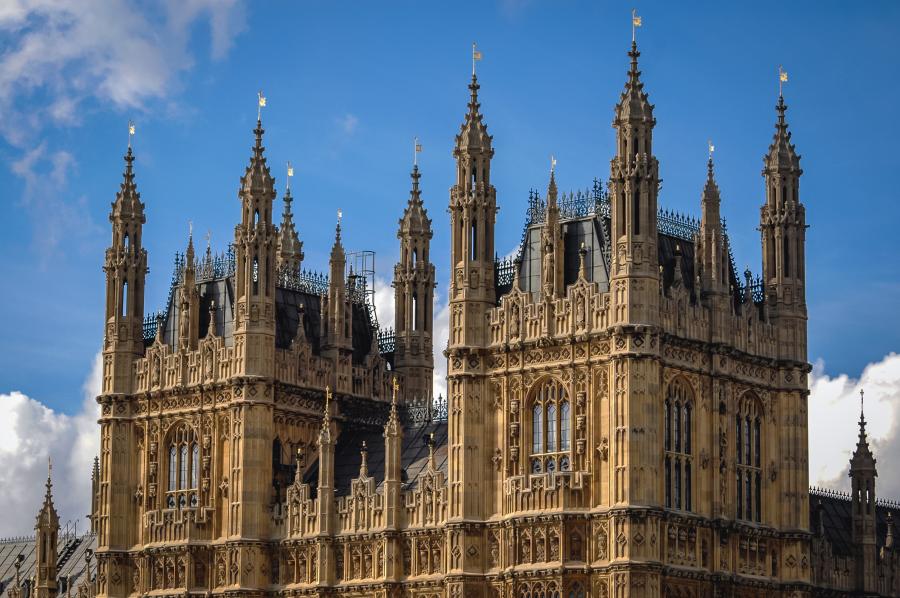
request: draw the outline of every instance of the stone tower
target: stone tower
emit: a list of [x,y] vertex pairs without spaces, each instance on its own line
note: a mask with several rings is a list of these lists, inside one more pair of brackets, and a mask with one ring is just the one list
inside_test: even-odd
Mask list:
[[432,345],[433,333],[433,296],[435,285],[435,268],[430,259],[430,241],[433,235],[431,223],[423,204],[419,187],[420,172],[416,164],[411,172],[412,186],[409,200],[399,223],[397,237],[400,241],[400,259],[394,269],[395,317],[395,346],[394,369],[403,376],[406,401],[422,401],[429,403],[432,397],[432,379],[434,364]]
[[136,538],[133,527],[128,524],[133,515],[134,498],[130,489],[135,487],[136,473],[130,464],[136,453],[133,422],[128,418],[128,409],[124,407],[134,390],[134,360],[143,356],[143,316],[144,284],[147,271],[147,252],[142,246],[142,228],[145,222],[144,207],[136,187],[133,166],[135,158],[130,145],[125,156],[124,179],[113,203],[109,218],[112,231],[112,244],[106,251],[104,267],[107,282],[106,305],[107,324],[104,341],[104,360],[102,392],[98,400],[103,406],[100,419],[101,445],[96,496],[96,508],[92,522],[97,534],[98,567],[105,567],[106,558],[132,545]]
[[242,360],[241,374],[271,378],[274,373],[275,293],[275,270],[277,231],[272,222],[273,201],[275,197],[274,180],[267,165],[262,143],[264,130],[259,119],[255,131],[256,140],[250,162],[241,180],[241,186],[238,194],[241,204],[241,222],[235,227],[236,283],[235,346]]
[[104,268],[106,275],[106,324],[103,354],[103,375],[102,388],[104,393],[128,393],[132,391],[132,361],[143,353],[142,336],[144,289],[147,266],[147,252],[142,246],[142,227],[145,222],[144,207],[136,188],[133,168],[134,156],[130,144],[124,159],[126,164],[124,179],[113,203],[109,218],[112,225],[112,242],[106,253]]
[[260,584],[260,575],[246,565],[253,560],[258,549],[252,539],[266,537],[271,520],[266,513],[270,496],[262,490],[272,484],[273,390],[275,339],[275,270],[277,231],[272,223],[273,201],[276,195],[274,184],[264,153],[262,124],[258,119],[255,130],[255,142],[249,164],[241,178],[238,196],[241,206],[241,221],[235,228],[235,305],[234,328],[235,373],[238,377],[234,418],[239,421],[241,442],[236,444],[231,460],[230,481],[232,485],[228,493],[229,513],[227,536],[235,538],[234,559],[241,571],[236,577],[235,584],[244,587]]
[[861,392],[861,405],[858,442],[850,461],[849,476],[851,480],[851,500],[852,526],[851,533],[856,550],[856,587],[867,592],[874,592],[878,590],[875,574],[877,569],[876,506],[875,480],[877,476],[876,461],[870,449],[867,438]]
[[53,503],[51,490],[52,486],[50,472],[48,471],[44,501],[35,525],[36,542],[35,547],[35,579],[34,598],[54,598],[57,594],[57,541],[59,529],[59,519]]
[[807,358],[806,326],[807,312],[805,297],[805,207],[799,200],[800,166],[800,156],[796,153],[785,118],[786,107],[783,96],[778,95],[776,131],[764,161],[763,175],[766,183],[766,201],[761,210],[760,228],[762,235],[763,257],[763,275],[770,317],[779,332],[780,358],[806,363]]
[[[456,183],[451,187],[449,206],[451,231],[450,332],[448,351],[448,393],[449,397],[448,446],[449,510],[448,519],[450,561],[448,571],[452,575],[480,572],[482,564],[464,556],[476,550],[481,541],[482,531],[472,522],[483,521],[494,509],[494,487],[488,452],[495,441],[493,400],[489,395],[491,390],[486,379],[489,333],[486,323],[489,311],[496,303],[494,264],[494,230],[497,207],[495,190],[490,181],[490,170],[493,153],[492,140],[483,121],[478,100],[479,85],[473,71],[467,115],[458,135],[453,153],[456,160]],[[450,593],[478,596],[482,591],[482,582],[453,581]]]
[[[662,485],[656,482],[662,473],[656,462],[643,456],[660,452],[659,381],[661,377],[659,358],[660,276],[657,249],[658,237],[657,224],[658,162],[652,152],[652,135],[655,119],[638,70],[639,51],[634,41],[629,54],[631,62],[624,90],[616,107],[613,125],[616,131],[616,153],[611,162],[609,189],[611,219],[610,320],[615,341],[610,356],[612,462],[615,468],[610,497],[611,506],[621,506],[632,512],[635,507],[662,506]],[[631,561],[617,576],[615,583],[630,584],[641,569],[633,562],[640,548],[628,542],[621,556]],[[658,574],[652,571],[644,571],[651,586],[659,584]]]

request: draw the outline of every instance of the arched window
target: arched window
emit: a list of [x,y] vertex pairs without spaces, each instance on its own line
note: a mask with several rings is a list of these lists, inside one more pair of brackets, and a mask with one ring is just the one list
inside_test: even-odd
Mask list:
[[568,401],[563,401],[560,408],[560,451],[566,451],[570,450],[570,410]]
[[761,522],[762,486],[761,464],[763,460],[762,449],[762,407],[758,398],[752,393],[746,393],[739,402],[735,419],[736,458],[735,495],[736,518],[748,521]]
[[557,420],[556,406],[554,402],[546,406],[547,414],[547,421],[548,423],[546,436],[547,438],[547,452],[557,452],[557,433],[556,426],[551,424]]
[[664,415],[663,419],[665,428],[663,432],[664,461],[665,507],[670,508],[692,511],[692,431],[693,395],[686,381],[677,377],[668,387],[664,404]]
[[123,283],[122,287],[121,310],[121,314],[123,317],[127,315],[128,297],[128,282],[126,279]]
[[177,490],[177,450],[174,445],[170,447],[169,456],[169,479],[168,490],[173,491]]
[[166,506],[170,508],[194,507],[198,505],[199,499],[198,495],[200,466],[200,450],[193,429],[188,425],[183,423],[173,427],[168,436],[169,455]]
[[557,471],[569,471],[571,467],[571,443],[572,417],[570,404],[562,385],[554,379],[547,378],[538,383],[532,392],[531,424],[532,444],[531,471],[535,473]]
[[473,220],[471,225],[470,232],[470,247],[471,259],[474,260],[478,259],[477,256],[477,220]]
[[532,436],[533,440],[532,445],[532,453],[539,453],[543,452],[542,448],[543,428],[543,423],[542,419],[543,411],[543,406],[536,403],[534,406],[533,411],[532,428],[533,432]]

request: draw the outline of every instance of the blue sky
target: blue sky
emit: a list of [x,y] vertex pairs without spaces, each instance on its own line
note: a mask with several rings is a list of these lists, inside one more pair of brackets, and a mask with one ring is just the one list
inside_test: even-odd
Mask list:
[[[121,179],[127,120],[136,120],[137,185],[148,208],[144,240],[150,256],[146,308],[161,308],[168,289],[173,253],[185,247],[189,219],[200,237],[210,229],[214,248],[224,249],[238,220],[237,184],[249,157],[258,88],[269,98],[263,115],[268,158],[282,191],[286,160],[294,162],[294,209],[309,268],[326,269],[336,209],[343,208],[347,248],[376,250],[379,274],[387,278],[397,254],[396,224],[408,195],[413,136],[421,138],[422,188],[435,229],[433,244],[441,296],[445,291],[448,250],[446,203],[453,175],[452,144],[466,108],[471,42],[476,40],[485,57],[479,65],[482,107],[497,149],[492,174],[498,193],[497,251],[507,253],[519,240],[529,188],[546,189],[550,153],[558,157],[557,179],[562,189],[587,188],[594,177],[606,178],[613,149],[612,110],[625,81],[631,5],[608,2],[374,2],[158,3],[89,2],[63,15],[32,8],[23,0],[0,9],[0,217],[6,226],[0,239],[1,391],[18,390],[65,414],[81,407],[80,388],[101,342],[104,280],[100,266],[109,237],[108,210]],[[900,3],[700,3],[638,2],[644,25],[638,32],[643,77],[656,111],[655,147],[663,180],[660,205],[697,216],[709,137],[716,146],[717,174],[738,268],[760,269],[758,218],[763,196],[761,160],[772,137],[779,63],[791,74],[785,91],[789,120],[804,169],[800,196],[807,206],[810,359],[824,361],[827,372],[858,377],[865,366],[900,348],[900,267],[895,257],[900,210],[896,188],[898,123]]]

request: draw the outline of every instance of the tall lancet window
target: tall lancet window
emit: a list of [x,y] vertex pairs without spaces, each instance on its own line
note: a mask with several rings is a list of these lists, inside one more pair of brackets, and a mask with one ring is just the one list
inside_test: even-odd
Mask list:
[[531,411],[531,432],[532,436],[531,473],[566,471],[571,470],[571,444],[572,416],[567,394],[561,383],[552,378],[544,378],[534,386],[530,393]]
[[735,415],[736,458],[735,467],[735,514],[738,519],[761,522],[762,488],[761,464],[763,460],[763,449],[762,408],[759,399],[752,393],[746,393],[738,403],[738,409]]
[[687,382],[679,377],[669,384],[663,406],[663,411],[664,483],[665,506],[668,508],[689,511],[693,510],[692,464],[693,456],[692,450],[693,442],[693,394]]

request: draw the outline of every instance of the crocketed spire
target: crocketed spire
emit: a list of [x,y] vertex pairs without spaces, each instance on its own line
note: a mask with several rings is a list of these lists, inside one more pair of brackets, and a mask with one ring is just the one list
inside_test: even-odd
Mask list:
[[135,219],[144,222],[144,205],[140,200],[140,194],[137,190],[135,180],[133,165],[135,158],[132,148],[129,145],[124,159],[126,164],[122,182],[119,190],[116,195],[116,199],[112,205],[112,211],[110,215],[110,221],[112,222],[117,218],[120,220],[130,220]]
[[462,152],[468,150],[479,149],[485,151],[490,151],[492,138],[487,132],[487,127],[484,123],[478,100],[478,91],[480,87],[477,81],[477,77],[474,73],[469,87],[470,93],[469,109],[459,134],[456,138],[456,152]]
[[866,422],[864,414],[864,393],[861,389],[860,394],[860,408],[859,431],[857,445],[850,461],[850,474],[851,478],[856,472],[874,472],[876,461],[868,443],[866,429]]
[[410,196],[402,217],[399,222],[398,239],[403,235],[426,235],[431,239],[431,221],[427,215],[427,211],[424,207],[419,187],[419,182],[421,175],[417,165],[414,165],[411,175],[412,181]]
[[51,480],[52,467],[48,459],[48,475],[45,484],[45,495],[42,507],[38,514],[35,527],[36,530],[49,530],[58,528],[59,519],[53,502],[52,493],[52,478]]
[[293,273],[298,272],[304,256],[302,249],[303,245],[300,240],[293,221],[292,206],[292,197],[290,188],[287,188],[283,197],[283,207],[282,220],[279,231],[277,261],[279,268],[283,268]]
[[788,106],[784,103],[784,96],[780,94],[776,108],[778,115],[773,140],[764,159],[764,173],[785,172],[794,172],[798,175],[802,174],[800,167],[800,157],[796,152],[795,147],[791,142],[791,133],[786,122],[785,115]]
[[642,122],[652,124],[656,123],[653,117],[653,105],[649,103],[648,96],[643,90],[644,85],[640,79],[641,73],[638,69],[638,58],[641,54],[637,49],[636,42],[632,42],[632,47],[628,54],[631,59],[627,82],[616,107],[616,120],[614,124]]
[[271,175],[264,153],[263,138],[264,130],[259,119],[254,130],[255,142],[249,164],[241,180],[241,195],[264,196],[274,198],[275,194],[274,187],[275,180]]

